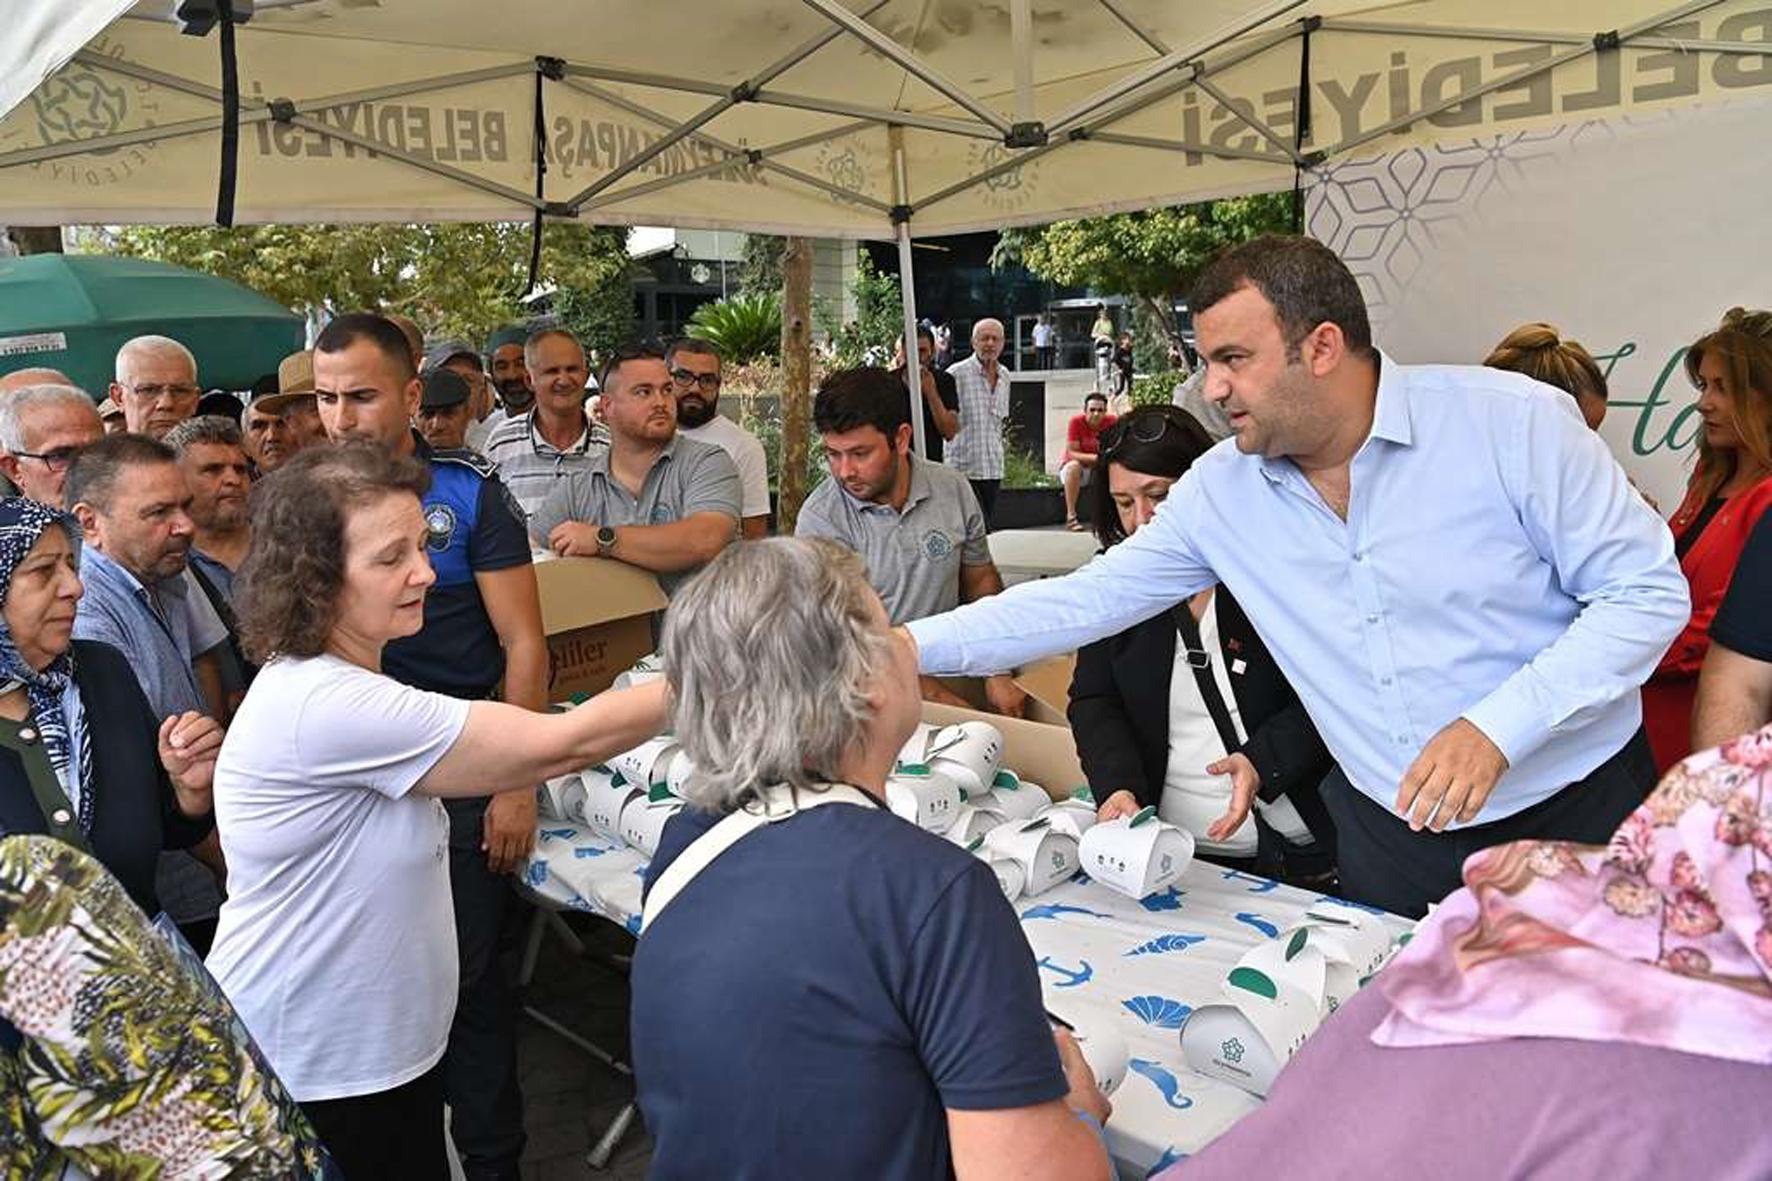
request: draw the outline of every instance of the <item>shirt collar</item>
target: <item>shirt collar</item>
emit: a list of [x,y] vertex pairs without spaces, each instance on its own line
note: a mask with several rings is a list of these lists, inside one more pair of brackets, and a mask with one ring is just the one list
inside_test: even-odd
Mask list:
[[556,448],[541,434],[536,422],[537,408],[533,406],[526,413],[525,418],[527,431],[533,448],[540,453],[544,447],[549,452],[567,455],[584,455],[591,449],[592,427],[588,414],[581,417],[582,425],[580,436],[572,445],[565,449]]
[[[609,445],[588,449],[587,470],[609,476],[613,448]],[[680,432],[675,432],[663,447],[648,470],[648,475],[666,462],[673,459],[682,436]]]
[[909,513],[911,509],[931,495],[931,489],[925,464],[914,453],[907,455],[910,465],[910,480],[905,503],[902,509],[893,510],[890,504],[857,498],[840,481],[837,486],[839,492],[858,511],[878,511],[893,512],[901,516]]
[[95,547],[89,545],[82,548],[82,574],[88,577],[97,575],[115,583],[119,583],[133,595],[145,593],[147,589],[134,574]]
[[[1409,447],[1413,443],[1412,412],[1408,379],[1403,369],[1380,351],[1374,349],[1379,378],[1375,398],[1373,421],[1366,441],[1378,439]],[[1283,482],[1298,469],[1289,457],[1260,457],[1261,471],[1271,482]],[[1365,442],[1356,453],[1365,450]]]

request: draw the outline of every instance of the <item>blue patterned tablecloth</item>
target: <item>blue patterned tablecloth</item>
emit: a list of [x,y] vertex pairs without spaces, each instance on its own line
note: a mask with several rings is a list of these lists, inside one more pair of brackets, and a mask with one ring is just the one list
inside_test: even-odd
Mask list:
[[[1176,886],[1138,902],[1079,876],[1061,886],[1014,904],[1038,965],[1047,1007],[1074,1025],[1110,1026],[1125,1038],[1131,1056],[1127,1079],[1112,1098],[1114,1113],[1107,1127],[1108,1144],[1123,1181],[1134,1181],[1200,1149],[1261,1102],[1233,1086],[1189,1072],[1182,1058],[1178,1031],[1192,1007],[1219,1000],[1221,982],[1245,951],[1300,919],[1319,900],[1340,906],[1353,905],[1196,861]],[[529,891],[560,908],[594,913],[637,933],[644,862],[640,855],[577,824],[546,821],[524,876]],[[1394,919],[1397,934],[1410,928],[1406,920]]]

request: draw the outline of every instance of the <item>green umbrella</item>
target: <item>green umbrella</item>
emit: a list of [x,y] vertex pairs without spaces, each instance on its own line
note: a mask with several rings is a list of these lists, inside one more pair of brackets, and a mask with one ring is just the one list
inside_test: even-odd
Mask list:
[[0,374],[34,366],[63,370],[96,399],[103,398],[112,379],[116,352],[127,339],[144,334],[166,335],[186,345],[197,358],[199,382],[206,388],[247,389],[261,374],[274,373],[280,360],[305,345],[304,320],[275,302],[239,284],[169,264],[139,259],[89,255],[46,254],[0,260]]

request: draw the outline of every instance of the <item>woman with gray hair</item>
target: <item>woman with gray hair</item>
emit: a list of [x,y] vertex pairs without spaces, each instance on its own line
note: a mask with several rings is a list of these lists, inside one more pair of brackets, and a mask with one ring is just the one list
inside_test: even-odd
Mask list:
[[662,641],[674,734],[699,770],[686,790],[691,806],[669,822],[647,876],[646,925],[633,962],[632,1047],[640,1104],[655,1141],[651,1177],[1095,1178],[1110,1171],[1097,1131],[1110,1110],[1074,1043],[1048,1027],[1033,958],[1013,913],[984,862],[888,812],[881,801],[887,775],[920,714],[916,660],[905,638],[894,634],[856,556],[828,542],[778,537],[728,548],[676,595]]

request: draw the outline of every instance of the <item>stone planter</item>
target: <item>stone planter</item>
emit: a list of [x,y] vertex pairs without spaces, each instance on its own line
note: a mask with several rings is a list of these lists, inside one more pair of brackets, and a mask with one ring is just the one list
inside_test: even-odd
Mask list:
[[1030,528],[1063,524],[1065,519],[1062,489],[1057,488],[1001,489],[997,494],[991,528],[997,530]]

